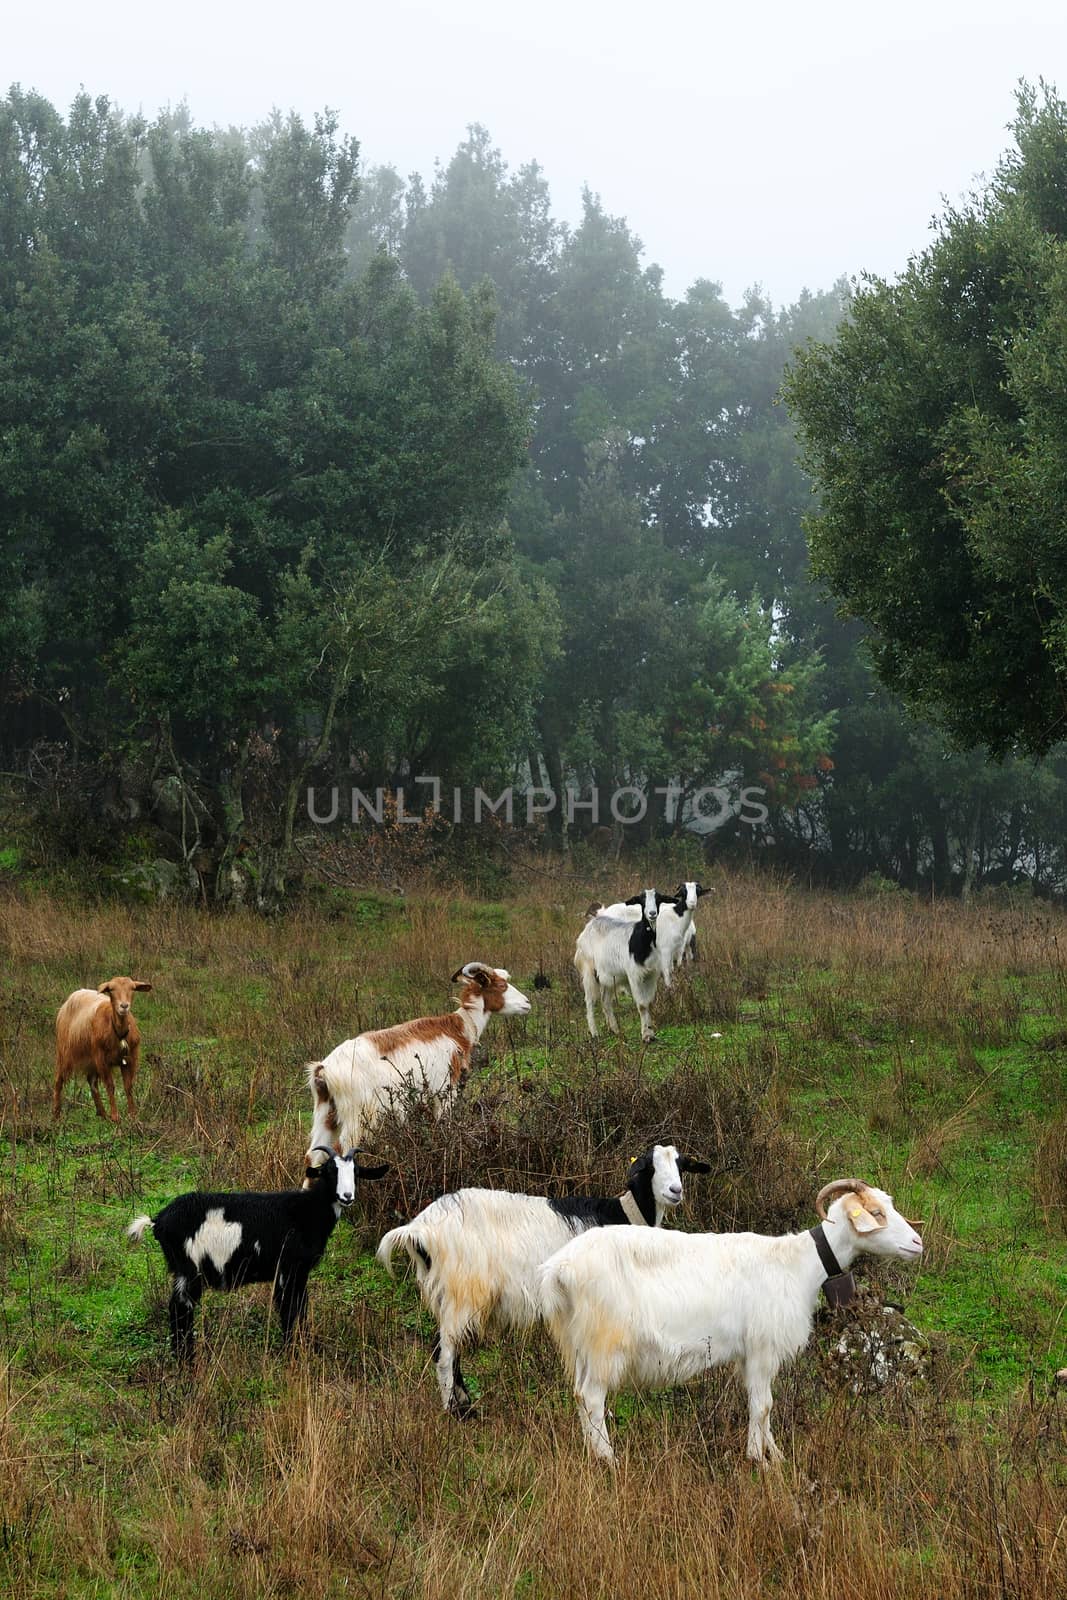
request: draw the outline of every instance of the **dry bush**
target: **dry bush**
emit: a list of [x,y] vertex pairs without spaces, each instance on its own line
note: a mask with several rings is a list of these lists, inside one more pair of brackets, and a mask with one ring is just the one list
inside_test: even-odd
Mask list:
[[374,1152],[393,1163],[391,1178],[359,1191],[368,1232],[386,1231],[397,1213],[408,1218],[438,1195],[464,1185],[547,1193],[618,1193],[625,1183],[629,1161],[655,1142],[668,1142],[713,1164],[711,1176],[689,1181],[691,1225],[719,1229],[785,1226],[810,1204],[815,1182],[802,1153],[784,1130],[768,1097],[769,1084],[743,1062],[710,1067],[697,1059],[684,1060],[669,1072],[652,1077],[642,1056],[631,1062],[606,1058],[587,1045],[575,1051],[564,1069],[524,1071],[519,1063],[471,1084],[451,1115],[438,1121],[417,1104],[404,1119],[386,1117],[374,1134]]

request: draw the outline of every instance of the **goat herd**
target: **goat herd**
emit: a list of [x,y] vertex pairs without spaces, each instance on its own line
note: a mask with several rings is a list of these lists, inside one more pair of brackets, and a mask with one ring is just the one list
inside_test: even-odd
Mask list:
[[[557,1199],[470,1187],[443,1195],[381,1240],[376,1256],[390,1273],[395,1254],[406,1254],[437,1327],[434,1360],[444,1409],[462,1417],[472,1405],[459,1363],[462,1346],[490,1328],[523,1328],[544,1320],[572,1379],[586,1445],[597,1458],[614,1460],[605,1422],[605,1399],[617,1390],[681,1382],[712,1367],[733,1363],[746,1384],[749,1409],[747,1455],[764,1465],[782,1458],[770,1430],[773,1382],[779,1367],[807,1343],[820,1290],[847,1294],[849,1266],[860,1253],[914,1262],[923,1252],[920,1237],[883,1191],[851,1177],[827,1184],[816,1197],[817,1225],[809,1231],[779,1236],[662,1231],[659,1224],[683,1199],[683,1173],[707,1173],[710,1166],[659,1143],[631,1162],[622,1194]],[[380,1179],[389,1167],[360,1164],[361,1142],[388,1106],[401,1116],[415,1094],[427,1098],[438,1116],[448,1107],[469,1072],[472,1051],[493,1014],[523,1016],[532,1008],[502,969],[470,961],[452,976],[462,987],[456,1011],[360,1034],[307,1068],[314,1116],[303,1188],[269,1193],[187,1193],[127,1228],[132,1239],[152,1229],[174,1280],[169,1305],[172,1348],[181,1361],[193,1355],[195,1309],[205,1287],[228,1290],[249,1282],[269,1282],[287,1339],[298,1329],[306,1308],[308,1275],[322,1256],[341,1211],[353,1205],[358,1180]],[[653,1038],[649,1010],[660,976],[668,986],[679,963],[695,949],[693,914],[704,887],[690,881],[669,898],[650,888],[622,903],[591,908],[573,957],[584,988],[589,1032],[595,1037],[594,1001],[599,996],[608,1026],[616,1032],[613,993],[625,978],[640,1013],[643,1039]],[[54,1113],[59,1114],[63,1084],[74,1074],[86,1076],[102,1117],[101,1081],[117,1121],[112,1069],[119,1066],[131,1115],[140,1037],[131,1010],[133,993],[152,988],[147,982],[116,976],[96,990],[76,990],[58,1010]]]

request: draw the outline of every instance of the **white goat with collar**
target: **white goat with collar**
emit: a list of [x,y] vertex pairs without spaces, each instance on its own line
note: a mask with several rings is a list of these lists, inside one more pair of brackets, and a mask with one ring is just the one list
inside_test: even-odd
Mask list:
[[[828,1275],[811,1232],[779,1236],[669,1232],[623,1228],[579,1236],[554,1254],[539,1270],[542,1313],[572,1378],[586,1444],[593,1455],[610,1462],[615,1459],[604,1421],[606,1396],[619,1390],[682,1382],[710,1368],[732,1362],[743,1376],[749,1397],[748,1457],[763,1463],[782,1459],[771,1433],[772,1384],[781,1365],[796,1355],[808,1339],[820,1290]],[[922,1240],[884,1192],[852,1178],[825,1185],[815,1202],[824,1232],[842,1272],[862,1253],[914,1262],[922,1253]]]

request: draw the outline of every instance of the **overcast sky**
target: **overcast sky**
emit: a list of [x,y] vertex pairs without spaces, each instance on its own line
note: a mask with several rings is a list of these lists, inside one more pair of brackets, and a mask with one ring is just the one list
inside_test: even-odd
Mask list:
[[80,87],[150,115],[185,98],[199,123],[252,124],[276,106],[308,114],[329,105],[361,143],[364,161],[432,174],[434,158],[448,159],[471,121],[485,124],[511,167],[536,158],[546,171],[557,216],[577,218],[583,184],[598,191],[607,210],[625,216],[678,296],[697,276],[718,279],[733,303],[756,281],[779,303],[866,269],[890,276],[924,243],[943,196],[957,200],[1006,148],[1017,80],[1046,78],[1067,95],[1067,6],[1060,0],[898,0],[892,7],[831,0],[723,4],[721,0],[544,0],[521,6],[502,0],[423,0],[280,3],[276,0],[192,0],[156,11],[141,0],[52,0],[7,11],[0,39],[3,82],[36,88],[64,110]]

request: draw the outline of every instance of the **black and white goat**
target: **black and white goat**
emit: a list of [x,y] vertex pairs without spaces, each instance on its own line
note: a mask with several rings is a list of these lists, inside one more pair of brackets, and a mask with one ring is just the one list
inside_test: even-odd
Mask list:
[[357,1179],[379,1179],[389,1170],[388,1165],[361,1167],[355,1150],[342,1157],[327,1149],[325,1163],[308,1171],[309,1187],[270,1192],[186,1193],[172,1201],[152,1219],[146,1215],[134,1219],[125,1232],[136,1241],[151,1227],[174,1280],[169,1309],[172,1349],[179,1360],[188,1360],[193,1354],[195,1309],[206,1286],[227,1291],[253,1282],[270,1282],[286,1339],[291,1339],[306,1311],[308,1275],[320,1260],[342,1210],[354,1203]]
[[627,909],[637,903],[636,920],[630,912],[626,919],[614,917],[601,910],[591,915],[577,939],[574,962],[583,986],[590,1037],[598,1037],[594,1008],[598,994],[609,1031],[619,1033],[614,1011],[614,994],[619,982],[626,980],[640,1016],[643,1042],[649,1042],[655,1038],[650,1012],[661,970],[657,948],[657,924],[662,896],[652,889],[622,905]]
[[658,912],[669,899],[653,887],[649,887],[631,896],[627,900],[605,905],[591,905],[589,912],[590,916],[603,916],[617,920],[636,921],[640,919],[643,913],[651,922],[655,922]]
[[674,1146],[657,1145],[631,1163],[627,1185],[619,1197],[580,1196],[558,1199],[477,1188],[463,1189],[432,1202],[409,1223],[384,1235],[376,1255],[391,1275],[393,1253],[404,1249],[415,1269],[423,1302],[439,1323],[434,1355],[444,1409],[464,1415],[472,1404],[460,1370],[459,1351],[466,1340],[481,1335],[488,1326],[526,1328],[538,1321],[537,1267],[577,1233],[631,1223],[640,1228],[659,1227],[666,1212],[675,1208],[683,1197],[682,1172],[710,1172],[710,1164],[680,1155]]
[[696,959],[696,938],[694,915],[698,900],[710,891],[693,879],[680,884],[673,899],[665,899],[661,905],[657,925],[657,944],[664,983],[667,988],[671,987],[673,975],[684,959]]
[[924,1247],[914,1227],[896,1210],[889,1194],[853,1178],[826,1184],[815,1201],[820,1223],[810,1231],[776,1237],[747,1233],[633,1233],[620,1229],[597,1240],[578,1236],[547,1260],[538,1273],[542,1313],[572,1379],[586,1444],[594,1455],[611,1462],[614,1458],[605,1423],[605,1398],[618,1390],[679,1383],[712,1367],[732,1363],[745,1378],[749,1407],[747,1455],[760,1463],[782,1459],[771,1433],[772,1386],[780,1366],[797,1354],[809,1337],[820,1289],[828,1279],[840,1278],[860,1253],[916,1262]]
[[589,916],[603,916],[623,921],[638,921],[644,911],[656,924],[656,940],[662,976],[666,987],[670,987],[674,973],[684,960],[696,959],[696,935],[694,914],[699,898],[711,892],[696,880],[688,880],[680,884],[672,896],[665,895],[654,889],[648,889],[623,901],[607,906],[590,906]]

